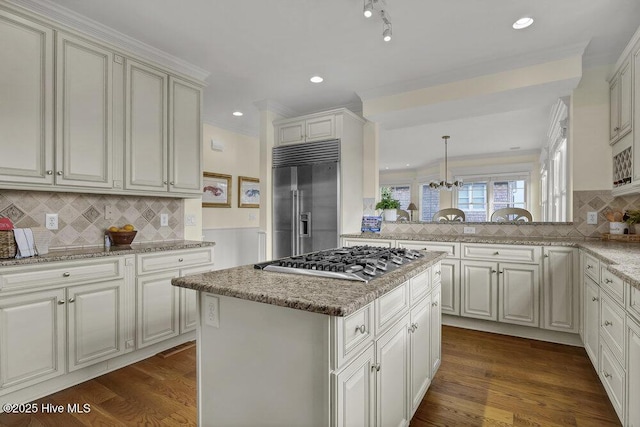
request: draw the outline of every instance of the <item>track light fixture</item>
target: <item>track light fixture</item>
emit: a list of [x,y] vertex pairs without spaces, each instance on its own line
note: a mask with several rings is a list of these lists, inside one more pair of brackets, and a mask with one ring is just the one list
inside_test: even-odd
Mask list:
[[[385,42],[389,42],[392,37],[392,26],[389,15],[384,9],[380,9],[378,13],[383,24],[383,30],[382,37]],[[381,6],[386,5],[386,0],[364,0],[363,13],[366,19],[372,17],[377,10],[377,6]]]

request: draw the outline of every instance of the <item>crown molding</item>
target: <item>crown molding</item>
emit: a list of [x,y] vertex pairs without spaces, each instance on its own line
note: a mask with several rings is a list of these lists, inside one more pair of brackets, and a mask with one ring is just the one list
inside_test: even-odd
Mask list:
[[203,82],[209,77],[210,72],[159,49],[130,37],[94,20],[56,4],[48,0],[4,0],[7,4],[15,6],[40,16],[44,19],[55,24],[60,24],[71,29],[111,44],[138,56],[190,77],[199,81]]
[[284,105],[272,100],[268,99],[263,99],[253,103],[256,108],[260,111],[271,111],[276,113],[284,118],[289,118],[297,116],[298,114],[296,111]]
[[250,137],[259,138],[259,132],[255,129],[243,126],[238,126],[230,125],[229,123],[221,122],[216,121],[207,119],[208,120],[203,120],[203,124],[206,124],[212,126],[231,132]]

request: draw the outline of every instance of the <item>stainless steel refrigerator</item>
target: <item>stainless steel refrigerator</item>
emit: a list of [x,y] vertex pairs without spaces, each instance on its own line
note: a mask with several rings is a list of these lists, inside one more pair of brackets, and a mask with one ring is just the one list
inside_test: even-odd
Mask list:
[[279,258],[326,249],[338,247],[339,236],[340,164],[340,140],[325,141],[273,147],[273,258]]

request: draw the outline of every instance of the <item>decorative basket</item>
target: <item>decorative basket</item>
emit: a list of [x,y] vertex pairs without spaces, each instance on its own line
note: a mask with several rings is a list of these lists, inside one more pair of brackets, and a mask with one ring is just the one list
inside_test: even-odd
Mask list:
[[640,234],[613,234],[606,233],[602,234],[602,240],[620,241],[631,242],[640,242]]
[[108,233],[111,240],[112,245],[117,246],[127,246],[131,244],[135,237],[138,231],[125,231],[113,232],[109,231]]
[[17,251],[17,247],[15,241],[14,234],[12,230],[7,231],[0,231],[0,258],[14,258]]

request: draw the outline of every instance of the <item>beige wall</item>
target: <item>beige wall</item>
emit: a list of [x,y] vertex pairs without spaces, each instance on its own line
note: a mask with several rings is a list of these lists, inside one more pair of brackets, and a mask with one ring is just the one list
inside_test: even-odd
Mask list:
[[595,190],[610,190],[612,186],[612,172],[611,149],[608,143],[609,139],[609,85],[606,79],[612,67],[607,65],[584,70],[582,79],[572,95],[570,117],[570,159],[572,159],[572,182],[574,191]]
[[[254,208],[238,208],[238,176],[244,176],[256,178],[260,178],[259,149],[259,142],[258,138],[242,135],[207,124],[203,124],[203,171],[232,175],[231,196],[231,208],[202,208],[200,200],[187,202],[185,206],[185,213],[190,213],[201,208],[201,224],[203,229],[212,228],[233,228],[258,227],[260,223],[260,209]],[[222,143],[224,147],[223,151],[212,151],[211,146],[211,139]],[[185,227],[185,237],[187,230],[192,227]]]

